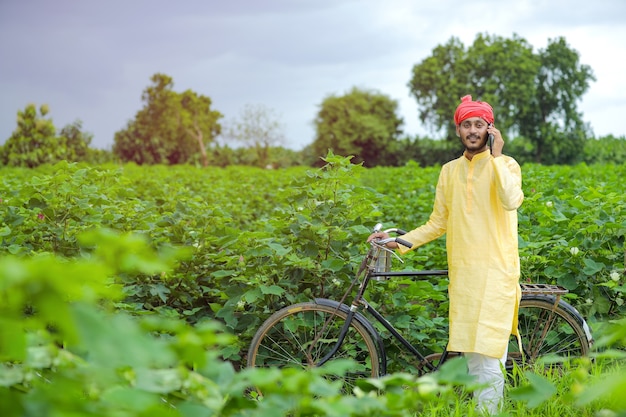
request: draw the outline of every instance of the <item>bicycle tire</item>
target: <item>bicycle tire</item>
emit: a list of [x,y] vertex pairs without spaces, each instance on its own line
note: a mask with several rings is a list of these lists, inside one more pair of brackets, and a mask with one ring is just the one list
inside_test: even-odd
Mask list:
[[556,296],[534,295],[522,298],[519,310],[519,329],[522,342],[523,352],[520,352],[516,337],[512,337],[509,346],[507,366],[511,368],[513,361],[520,365],[531,365],[547,357],[572,358],[588,355],[591,343],[588,330],[584,320],[573,307],[562,300],[557,304]]
[[[318,366],[319,361],[333,348],[347,317],[346,312],[338,308],[311,302],[305,302],[286,307],[276,312],[265,321],[253,337],[248,351],[247,367],[293,367],[306,369]],[[371,377],[378,377],[380,372],[380,360],[375,341],[364,326],[353,318],[344,341],[332,359],[353,359],[357,365],[354,369],[342,376],[337,376],[336,379],[344,379],[344,392],[351,392],[356,380]],[[327,327],[322,326],[328,321]],[[323,330],[323,334],[318,333]]]

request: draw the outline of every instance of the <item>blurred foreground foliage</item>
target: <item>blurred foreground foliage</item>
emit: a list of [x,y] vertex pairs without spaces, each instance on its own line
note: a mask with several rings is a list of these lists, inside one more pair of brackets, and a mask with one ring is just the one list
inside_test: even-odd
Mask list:
[[[455,408],[467,415],[474,415],[470,392],[477,387],[467,376],[463,358],[451,360],[436,373],[418,378],[410,374],[399,372],[381,378],[362,380],[352,394],[342,393],[340,384],[324,377],[348,371],[354,365],[349,362],[332,362],[331,366],[310,370],[246,369],[240,372],[221,357],[236,338],[215,320],[203,320],[192,325],[174,316],[129,314],[115,307],[123,297],[123,290],[112,278],[121,273],[166,273],[188,255],[173,249],[163,252],[153,250],[146,240],[131,234],[119,234],[106,229],[80,233],[78,240],[83,253],[80,259],[70,260],[54,255],[37,255],[30,257],[5,256],[0,261],[0,318],[0,414],[6,417],[75,415],[116,416],[415,416],[424,412],[442,416]],[[625,373],[609,370],[592,376],[590,360],[582,360],[560,373],[558,379],[516,370],[519,383],[509,394],[514,404],[526,404],[540,416],[553,406],[557,380],[566,391],[560,405],[569,404],[567,415],[595,411],[626,410],[621,393],[626,383]],[[621,321],[599,341],[606,347],[626,342],[626,322]],[[607,350],[596,358],[605,362],[625,359],[622,350]]]

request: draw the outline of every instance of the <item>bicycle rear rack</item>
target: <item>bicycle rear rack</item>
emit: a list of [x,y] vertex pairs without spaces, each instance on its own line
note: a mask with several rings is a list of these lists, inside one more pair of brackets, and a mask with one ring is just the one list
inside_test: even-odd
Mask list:
[[547,284],[542,284],[520,283],[522,294],[541,294],[556,295],[560,295],[568,293],[568,290],[564,288],[557,285]]

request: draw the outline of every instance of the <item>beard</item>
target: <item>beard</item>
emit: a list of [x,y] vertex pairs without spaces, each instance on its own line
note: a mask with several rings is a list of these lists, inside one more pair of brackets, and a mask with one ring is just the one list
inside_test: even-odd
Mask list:
[[483,149],[486,145],[487,141],[488,133],[486,133],[482,136],[475,134],[469,134],[462,139],[462,142],[465,148],[469,151],[477,151]]

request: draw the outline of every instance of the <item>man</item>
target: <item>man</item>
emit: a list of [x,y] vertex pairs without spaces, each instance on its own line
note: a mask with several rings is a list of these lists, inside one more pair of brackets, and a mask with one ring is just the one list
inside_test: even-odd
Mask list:
[[[524,198],[521,186],[521,168],[514,159],[502,154],[504,143],[501,133],[494,125],[493,108],[487,102],[473,101],[470,95],[463,97],[454,115],[456,132],[465,148],[463,155],[443,166],[438,181],[433,211],[425,224],[401,237],[414,245],[410,250],[392,241],[386,245],[403,254],[445,234],[449,269],[450,325],[448,351],[464,352],[468,363],[468,372],[487,387],[474,393],[479,407],[490,413],[497,412],[503,397],[504,377],[502,371],[507,355],[508,342],[511,334],[517,335],[517,312],[521,295],[519,280],[520,272],[517,233],[517,210]],[[388,238],[384,232],[371,234],[368,240]],[[493,135],[493,143],[490,150],[487,144],[489,135]]]

